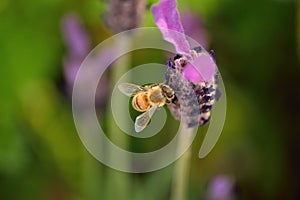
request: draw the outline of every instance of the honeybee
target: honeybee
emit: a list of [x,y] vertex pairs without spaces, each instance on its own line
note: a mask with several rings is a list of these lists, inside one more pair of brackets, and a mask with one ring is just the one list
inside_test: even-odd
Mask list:
[[154,84],[142,86],[137,85],[130,83],[121,83],[118,87],[121,92],[130,97],[133,97],[132,102],[132,107],[139,112],[144,112],[136,118],[135,123],[135,131],[140,132],[146,127],[157,108],[164,106],[166,104],[170,104],[175,97],[174,91],[171,87],[164,83]]

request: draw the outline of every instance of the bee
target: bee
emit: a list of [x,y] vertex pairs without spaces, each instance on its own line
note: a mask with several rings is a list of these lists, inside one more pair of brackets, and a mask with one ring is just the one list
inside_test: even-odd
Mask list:
[[142,86],[137,85],[130,83],[121,83],[118,87],[121,92],[130,97],[132,97],[132,106],[135,110],[139,112],[144,112],[138,116],[135,121],[135,131],[140,132],[146,127],[156,110],[161,107],[172,102],[175,97],[174,91],[171,87],[164,83],[154,84]]

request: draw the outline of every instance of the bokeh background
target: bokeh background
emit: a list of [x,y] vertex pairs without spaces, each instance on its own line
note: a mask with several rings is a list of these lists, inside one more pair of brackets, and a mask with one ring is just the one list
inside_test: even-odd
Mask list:
[[[90,155],[81,142],[76,131],[72,117],[71,96],[72,82],[78,66],[92,48],[105,39],[126,28],[116,25],[120,19],[115,13],[130,12],[128,26],[155,26],[149,7],[158,1],[152,0],[146,2],[113,0],[108,1],[90,0],[85,1],[35,0],[28,1],[20,0],[16,1],[0,0],[0,95],[0,199],[170,199],[175,163],[159,171],[143,174],[128,174],[116,171],[103,165]],[[254,0],[250,1],[222,0],[190,0],[178,2],[180,13],[192,13],[196,21],[192,25],[190,34],[201,42],[206,47],[215,51],[218,66],[223,78],[227,93],[227,116],[224,129],[218,143],[210,154],[203,159],[198,159],[198,152],[205,134],[206,127],[200,129],[192,146],[192,153],[187,185],[187,199],[286,199],[295,200],[300,199],[300,166],[299,79],[300,3],[295,0]],[[110,110],[106,105],[117,72],[108,71],[99,94],[97,112],[107,116],[100,122],[107,130],[112,125]],[[126,138],[129,149],[141,152],[157,148],[168,142],[173,135],[159,134],[147,142],[127,136],[118,136],[112,131],[108,131],[111,139]],[[168,58],[163,52],[144,51],[131,53],[131,67],[141,63],[154,62],[164,63]],[[178,126],[178,121],[170,120],[166,126],[173,127]],[[121,4],[125,2],[134,2],[124,11]]]

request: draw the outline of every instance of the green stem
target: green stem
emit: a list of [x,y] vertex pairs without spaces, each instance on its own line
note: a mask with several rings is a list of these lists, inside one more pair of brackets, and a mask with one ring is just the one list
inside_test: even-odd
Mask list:
[[[190,147],[176,163],[175,167],[174,172],[172,187],[171,200],[183,200],[187,199],[187,191],[189,179],[190,169],[191,156],[192,152],[192,148]],[[185,138],[179,138],[178,148],[179,152],[185,144],[191,142],[193,133],[193,129],[191,128],[187,128],[186,124],[184,126],[180,131],[180,136]]]
[[84,152],[83,155],[83,160],[82,173],[83,177],[82,181],[83,185],[82,184],[83,190],[83,199],[97,199],[103,194],[104,188],[104,184],[102,180],[103,180],[102,166],[99,167],[99,163],[86,152]]
[[[106,199],[130,199],[129,195],[130,187],[130,175],[125,173],[116,171],[112,169],[107,169],[106,186]],[[127,135],[120,131],[114,120],[111,109],[108,109],[107,118],[108,116],[108,131],[111,141],[121,148],[128,149],[129,145],[128,139]],[[125,55],[116,61],[111,71],[111,85],[115,84],[119,80],[122,75],[128,71],[130,62],[130,57]],[[127,35],[122,37],[121,36],[117,37],[118,41],[114,41],[118,44],[118,50],[122,50],[123,47],[127,49],[130,44],[130,36]],[[122,105],[119,106],[128,106],[128,102],[118,102]],[[130,161],[128,157],[128,159],[124,159],[122,160],[128,163],[124,163],[130,166]],[[108,152],[110,159],[116,159],[112,157],[112,153]],[[125,115],[123,119],[126,119]]]

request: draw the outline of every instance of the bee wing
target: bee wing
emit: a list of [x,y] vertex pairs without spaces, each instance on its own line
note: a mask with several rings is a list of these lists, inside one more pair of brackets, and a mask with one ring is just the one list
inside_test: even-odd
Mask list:
[[135,130],[136,132],[140,132],[146,127],[149,122],[151,118],[155,112],[158,106],[152,106],[149,110],[138,116],[135,121]]
[[132,96],[132,94],[136,93],[143,90],[141,86],[129,83],[122,83],[118,85],[119,90],[124,94],[128,96]]

